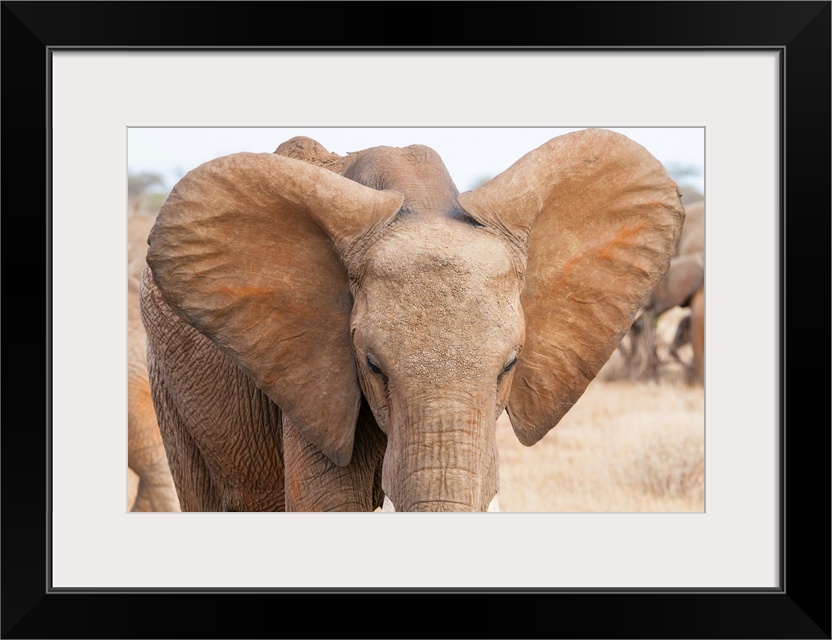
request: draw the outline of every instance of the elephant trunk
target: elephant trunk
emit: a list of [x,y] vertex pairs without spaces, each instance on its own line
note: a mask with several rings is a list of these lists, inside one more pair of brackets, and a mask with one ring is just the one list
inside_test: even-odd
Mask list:
[[496,509],[493,504],[498,488],[498,460],[496,444],[496,418],[494,410],[482,411],[481,407],[494,405],[473,400],[450,402],[445,398],[432,401],[423,401],[405,413],[406,418],[389,430],[389,440],[383,468],[383,486],[387,504],[386,510],[421,512],[429,511],[450,512],[476,512]]

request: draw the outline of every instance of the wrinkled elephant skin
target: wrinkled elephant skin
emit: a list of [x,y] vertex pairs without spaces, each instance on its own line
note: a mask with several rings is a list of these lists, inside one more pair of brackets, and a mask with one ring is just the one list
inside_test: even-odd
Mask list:
[[128,505],[132,511],[180,511],[179,503],[175,486],[168,463],[152,399],[146,360],[146,336],[139,309],[139,279],[145,260],[146,237],[154,221],[153,217],[137,214],[130,217],[128,224],[128,254],[130,258],[128,272],[128,469],[134,472],[137,479],[135,498]]

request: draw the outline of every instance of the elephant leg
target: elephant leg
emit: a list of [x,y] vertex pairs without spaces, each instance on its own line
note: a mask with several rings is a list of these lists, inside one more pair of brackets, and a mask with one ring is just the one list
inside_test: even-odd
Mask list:
[[649,347],[650,331],[649,325],[650,319],[649,314],[642,313],[636,319],[627,333],[619,344],[619,349],[624,357],[624,368],[627,378],[632,381],[637,381],[643,377],[648,366],[647,351]]
[[286,511],[373,511],[382,505],[381,472],[387,437],[379,428],[365,403],[361,409],[357,423],[353,452],[350,463],[344,467],[337,466],[304,438],[284,415],[283,420],[283,435],[286,487]]
[[176,512],[180,511],[179,501],[171,473],[166,458],[162,457],[152,465],[143,469],[139,477],[139,482],[135,500],[131,511]]
[[636,366],[638,361],[638,346],[640,342],[642,330],[641,326],[642,322],[641,316],[635,320],[628,332],[619,344],[618,349],[624,360],[624,369],[626,374],[630,379],[634,379]]
[[[174,403],[162,383],[154,397],[158,404],[159,420],[171,470],[183,511],[284,511],[284,482],[279,432],[280,413],[276,406],[251,387],[251,413],[259,418],[246,423],[226,415],[226,420],[209,418],[204,415],[185,416]],[[234,433],[235,438],[221,437],[223,431]],[[245,379],[241,376],[239,382],[241,386]]]
[[[170,471],[177,491],[181,511],[222,511],[222,496],[212,479],[204,458],[164,385],[154,387],[154,402],[159,420],[160,430],[165,443]],[[153,367],[149,366],[150,372],[153,377]]]
[[660,376],[660,371],[662,362],[659,357],[657,347],[657,326],[654,322],[650,332],[650,340],[648,354],[650,369],[653,379],[658,379]]
[[136,375],[131,375],[128,387],[128,467],[139,477],[136,496],[131,511],[180,511],[179,504],[173,479],[169,468],[160,430],[151,397],[151,392],[145,367]]
[[671,345],[669,349],[669,355],[681,364],[685,364],[677,351],[691,341],[691,316],[688,315],[681,319],[678,325]]
[[705,359],[704,344],[705,303],[704,292],[704,287],[693,296],[691,303],[691,340],[693,347],[693,371],[696,381],[701,384],[704,384],[704,363]]
[[641,335],[642,339],[642,350],[645,360],[643,364],[643,376],[654,380],[658,380],[661,362],[658,357],[656,346],[656,329],[659,318],[648,313],[644,318]]
[[139,477],[137,473],[128,467],[128,481],[127,488],[128,497],[127,506],[128,510],[132,509],[138,491]]

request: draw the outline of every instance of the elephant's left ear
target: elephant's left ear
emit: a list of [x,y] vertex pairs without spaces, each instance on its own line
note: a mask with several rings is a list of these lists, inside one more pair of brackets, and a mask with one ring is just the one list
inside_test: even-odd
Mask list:
[[164,301],[183,319],[205,335],[234,360],[278,406],[304,437],[340,467],[350,463],[355,430],[361,399],[350,334],[351,295],[344,260],[354,246],[395,216],[402,203],[402,194],[368,188],[321,167],[273,153],[237,153],[212,160],[189,172],[174,188],[159,213],[148,241],[147,262]]
[[556,137],[518,160],[514,165],[475,191],[459,194],[459,205],[476,220],[503,233],[513,243],[526,252],[527,262],[524,290],[521,299],[526,321],[526,343],[515,373],[507,409],[518,440],[530,447],[553,428],[584,392],[628,330],[642,302],[665,273],[678,242],[684,218],[678,187],[663,167],[647,150],[623,135],[606,130],[590,129]]

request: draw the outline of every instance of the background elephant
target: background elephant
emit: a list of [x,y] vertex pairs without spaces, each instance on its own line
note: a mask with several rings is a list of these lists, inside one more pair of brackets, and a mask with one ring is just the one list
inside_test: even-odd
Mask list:
[[[677,306],[692,310],[680,318],[668,350],[669,355],[684,365],[688,381],[704,382],[704,278],[705,272],[704,235],[704,201],[700,200],[685,206],[686,217],[678,246],[667,273],[646,300],[639,315],[618,349],[624,356],[628,373],[632,377],[643,377],[658,379],[662,363],[657,352],[656,327],[660,317]],[[678,352],[685,344],[693,344],[693,360],[684,363]],[[694,314],[692,302],[697,293],[701,294]]]
[[[675,284],[677,295],[683,300],[677,304],[690,309],[690,313],[681,319],[670,347],[669,354],[681,363],[678,351],[681,346],[691,343],[693,353],[691,361],[685,364],[688,380],[704,384],[704,285],[705,227],[705,200],[699,200],[686,206],[686,218],[677,251],[678,260],[688,259],[688,267],[679,267],[687,269],[687,279],[683,274]],[[656,297],[660,298],[661,294],[657,292]],[[659,311],[656,315],[660,315],[664,311]]]
[[[695,295],[701,292],[704,299],[704,250],[674,257],[666,275],[650,295],[642,309],[642,314],[638,322],[646,338],[645,342],[648,346],[648,352],[651,356],[653,366],[657,367],[659,362],[656,353],[655,329],[658,317],[675,307],[692,308],[692,302]],[[695,315],[691,313],[681,318],[669,349],[669,354],[682,363],[677,351],[686,344],[691,343],[695,329],[697,338],[704,337],[704,330],[700,325],[704,320],[704,315]],[[702,364],[692,364],[688,368],[690,377],[702,381],[697,372]],[[694,360],[700,360],[703,353],[700,344],[694,352]],[[650,372],[655,374],[655,368]]]
[[664,275],[679,239],[684,214],[676,185],[659,162],[643,148],[621,134],[591,129],[553,138],[474,191],[459,193],[437,154],[425,146],[377,147],[340,157],[307,138],[294,138],[279,146],[275,154],[238,153],[205,163],[182,178],[166,201],[149,236],[148,265],[142,276],[141,310],[148,337],[148,365],[154,403],[183,510],[372,511],[383,503],[398,511],[483,511],[492,508],[499,488],[495,422],[505,407],[519,441],[530,447],[551,430],[578,399],[628,330],[643,300]]
[[134,496],[132,490],[128,496],[128,507],[133,511],[179,511],[179,503],[163,444],[152,401],[146,361],[146,334],[141,320],[139,306],[139,280],[144,263],[147,244],[147,236],[155,221],[155,217],[134,212],[128,218],[128,432],[128,469],[137,484]]
[[690,306],[691,310],[690,321],[690,340],[693,350],[692,368],[694,379],[700,383],[704,383],[705,375],[705,371],[704,367],[705,363],[704,338],[705,330],[705,296],[704,286],[696,292],[691,300]]
[[685,255],[705,251],[705,205],[704,200],[698,200],[685,205],[685,209],[686,215],[681,237],[677,248],[676,255]]

